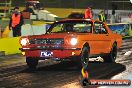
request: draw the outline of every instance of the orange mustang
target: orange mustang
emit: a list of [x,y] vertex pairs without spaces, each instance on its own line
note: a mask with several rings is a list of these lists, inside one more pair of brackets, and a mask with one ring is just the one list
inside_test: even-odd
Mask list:
[[105,62],[115,62],[115,61],[117,54],[117,50],[121,45],[122,41],[122,37],[120,35],[113,33],[112,32],[109,28],[106,23],[100,21],[85,19],[66,19],[68,20],[64,20],[57,22],[53,23],[45,34],[41,35],[35,35],[31,36],[21,37],[20,42],[22,48],[19,49],[24,52],[25,52],[26,60],[27,64],[31,69],[36,67],[38,63],[38,60],[52,59],[57,60],[73,60],[73,59],[80,63],[81,67],[82,66],[88,62],[89,58],[89,57],[97,55],[100,56],[102,56]]

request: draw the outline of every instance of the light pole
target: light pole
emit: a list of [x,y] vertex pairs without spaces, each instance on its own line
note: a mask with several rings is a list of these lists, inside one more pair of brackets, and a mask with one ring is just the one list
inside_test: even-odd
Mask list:
[[132,0],[129,1],[132,3]]

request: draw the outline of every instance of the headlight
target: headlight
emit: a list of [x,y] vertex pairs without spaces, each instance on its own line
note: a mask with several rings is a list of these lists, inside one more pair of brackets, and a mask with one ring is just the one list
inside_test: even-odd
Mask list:
[[25,46],[30,43],[29,42],[28,38],[23,38],[20,40],[20,44],[23,46]]
[[76,45],[77,43],[77,39],[76,38],[72,38],[70,42],[72,46],[73,45]]

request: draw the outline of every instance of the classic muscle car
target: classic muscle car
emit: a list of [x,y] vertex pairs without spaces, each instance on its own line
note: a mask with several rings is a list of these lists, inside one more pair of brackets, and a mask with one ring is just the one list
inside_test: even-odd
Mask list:
[[115,62],[115,60],[117,56],[117,49],[120,48],[122,41],[122,37],[118,34],[112,33],[112,32],[105,22],[98,21],[94,20],[86,19],[67,19],[65,20],[59,21],[52,24],[45,34],[39,35],[25,36],[20,38],[20,43],[22,47],[20,50],[25,53],[27,65],[30,67],[28,68],[36,68],[37,65],[39,60],[51,59],[58,60],[71,60],[74,58],[75,61],[79,62],[82,66],[88,62],[89,58],[89,57],[96,56],[102,56],[104,60],[104,62]]

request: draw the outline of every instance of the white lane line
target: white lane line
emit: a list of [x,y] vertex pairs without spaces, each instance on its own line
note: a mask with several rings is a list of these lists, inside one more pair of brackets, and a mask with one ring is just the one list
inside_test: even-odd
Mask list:
[[123,55],[128,56],[130,56],[132,53],[132,51],[128,51]]
[[93,61],[100,62],[104,62],[104,59],[102,57],[98,56],[97,58],[89,58],[89,61]]

